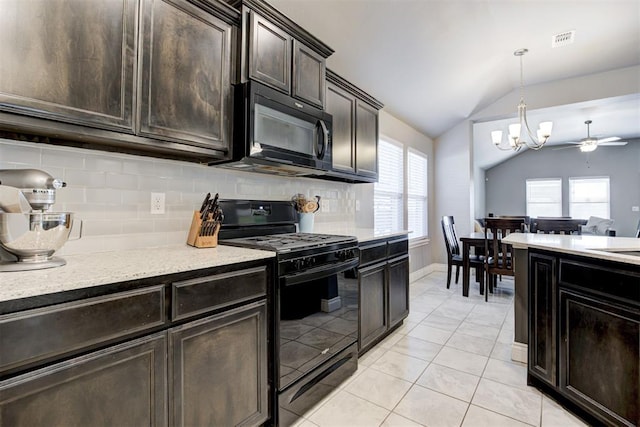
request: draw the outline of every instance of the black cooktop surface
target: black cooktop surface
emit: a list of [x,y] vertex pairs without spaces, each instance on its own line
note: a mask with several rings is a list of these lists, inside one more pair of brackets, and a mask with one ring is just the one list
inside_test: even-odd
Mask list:
[[284,233],[269,235],[248,237],[224,240],[220,242],[221,244],[266,250],[281,251],[288,251],[306,249],[344,243],[356,242],[356,238],[352,236],[345,236],[309,233]]

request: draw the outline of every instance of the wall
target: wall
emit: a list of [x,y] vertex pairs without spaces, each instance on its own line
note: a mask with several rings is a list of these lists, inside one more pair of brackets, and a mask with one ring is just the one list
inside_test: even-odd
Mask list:
[[471,142],[472,126],[470,122],[464,121],[438,138],[435,147],[435,214],[431,222],[431,227],[434,231],[433,262],[446,263],[446,254],[440,221],[441,217],[447,215],[453,215],[458,236],[466,235],[472,231],[470,218],[471,218],[473,191],[471,169]]
[[562,178],[563,192],[563,215],[569,215],[569,177],[610,176],[610,204],[611,218],[615,220],[614,227],[618,236],[634,236],[640,214],[631,210],[632,206],[640,206],[640,140],[635,140],[623,147],[601,147],[591,153],[582,153],[577,149],[553,150],[553,148],[536,151],[529,150],[486,171],[486,210],[498,214],[526,214],[525,182],[527,178]]
[[[0,139],[0,168],[34,168],[43,170],[64,180],[68,186],[57,191],[54,210],[74,212],[76,218],[83,220],[84,235],[81,240],[68,242],[59,254],[88,253],[134,248],[143,248],[185,243],[193,211],[199,208],[206,192],[219,193],[222,198],[289,200],[294,194],[319,195],[327,202],[327,210],[316,214],[316,222],[326,224],[355,223],[355,185],[305,178],[290,178],[234,171],[185,162],[156,159],[137,156]],[[150,215],[150,192],[164,192],[166,196],[166,214]]]
[[[432,246],[430,240],[437,229],[432,229],[430,218],[432,218],[435,212],[432,196],[435,192],[434,158],[433,145],[433,141],[421,133],[395,117],[383,109],[379,115],[379,119],[380,137],[392,139],[401,143],[405,146],[421,152],[427,156],[428,178],[428,239],[411,242],[410,249],[410,270],[412,273],[417,272],[425,268],[433,262],[431,250]],[[367,186],[359,186],[357,191],[370,191],[370,200],[373,200],[373,185]],[[373,218],[373,210],[367,212],[365,217]],[[358,199],[367,200],[367,198],[358,195]],[[370,203],[368,209],[372,209],[372,203]]]

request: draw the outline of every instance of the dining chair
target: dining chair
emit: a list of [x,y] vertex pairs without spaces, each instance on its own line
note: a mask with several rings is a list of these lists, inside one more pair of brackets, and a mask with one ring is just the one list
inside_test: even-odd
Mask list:
[[[455,283],[458,284],[460,267],[463,266],[463,255],[461,254],[460,247],[456,233],[454,220],[453,216],[443,216],[441,222],[447,253],[447,289],[450,289],[450,284],[453,266],[456,267]],[[476,272],[476,278],[480,283],[480,290],[484,289],[484,257],[479,254],[469,255],[469,262],[470,268],[475,268]]]
[[498,275],[503,276],[515,276],[512,250],[512,246],[501,241],[502,238],[514,232],[522,232],[529,219],[525,217],[492,217],[490,218],[485,218],[485,254],[486,262],[484,263],[486,276],[485,279],[486,286],[485,295],[485,301],[488,301],[488,294],[493,291],[496,281]]
[[531,219],[531,225],[530,230],[532,233],[555,234],[581,234],[582,225],[586,224],[588,220],[582,219],[560,218],[541,218],[540,217]]

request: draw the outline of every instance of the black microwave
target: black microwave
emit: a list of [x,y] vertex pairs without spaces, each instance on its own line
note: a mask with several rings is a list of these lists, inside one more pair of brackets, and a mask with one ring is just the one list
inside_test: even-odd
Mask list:
[[291,175],[320,175],[332,168],[332,116],[321,110],[255,81],[234,85],[234,113],[233,136],[231,163],[222,166]]

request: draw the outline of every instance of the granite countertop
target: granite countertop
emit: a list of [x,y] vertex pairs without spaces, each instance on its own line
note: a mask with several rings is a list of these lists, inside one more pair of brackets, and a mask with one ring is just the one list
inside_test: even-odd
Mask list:
[[392,232],[378,232],[371,228],[363,228],[346,225],[338,225],[331,223],[322,224],[317,222],[314,226],[314,232],[316,233],[353,236],[357,237],[357,238],[360,243],[364,243],[375,240],[380,239],[406,235],[412,232],[408,230],[399,230]]
[[[565,253],[590,257],[631,264],[640,265],[640,239],[628,237],[616,237],[581,235],[565,235],[545,234],[523,233],[512,233],[501,241],[511,244],[514,248],[519,249],[535,248],[544,249]],[[638,255],[626,254],[621,252],[638,252]]]
[[195,248],[185,244],[165,247],[64,256],[66,266],[31,271],[13,272],[0,272],[0,302],[67,291],[120,282],[220,266],[275,257],[274,252],[219,245],[215,248]]

